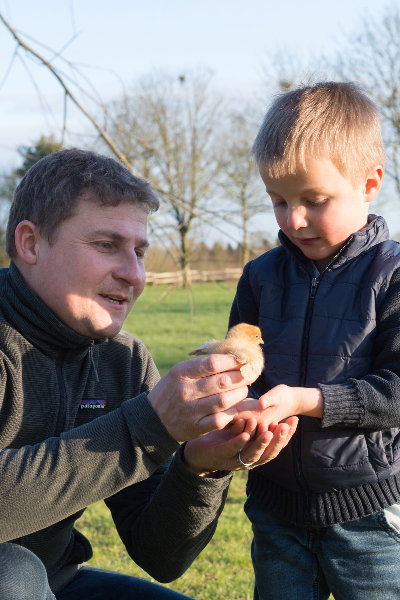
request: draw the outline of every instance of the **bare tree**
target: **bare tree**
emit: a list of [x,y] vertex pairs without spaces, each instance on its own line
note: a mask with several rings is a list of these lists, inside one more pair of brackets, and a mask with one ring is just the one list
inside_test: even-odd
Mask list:
[[204,215],[211,218],[212,208],[209,213],[204,212],[216,192],[218,175],[221,169],[220,152],[220,138],[222,114],[222,100],[211,88],[211,76],[207,73],[191,73],[175,77],[165,73],[156,73],[141,80],[129,96],[114,104],[110,135],[127,158],[137,173],[149,180],[161,195],[162,205],[158,225],[170,231],[170,241],[176,239],[179,252],[179,265],[186,281],[191,255],[190,234],[197,220]]
[[342,49],[333,65],[333,69],[340,78],[357,82],[362,86],[379,107],[382,123],[385,146],[389,161],[387,171],[395,181],[398,193],[400,194],[400,11],[398,7],[393,5],[386,7],[381,22],[367,16],[361,21],[359,29],[360,33],[349,38],[347,47]]
[[240,113],[236,112],[230,114],[228,130],[224,138],[223,167],[220,176],[220,184],[223,195],[234,205],[231,214],[239,218],[242,235],[242,265],[244,266],[250,259],[249,227],[251,218],[260,213],[266,212],[269,206],[259,173],[250,154],[251,146],[257,130],[256,126],[248,115],[246,110]]

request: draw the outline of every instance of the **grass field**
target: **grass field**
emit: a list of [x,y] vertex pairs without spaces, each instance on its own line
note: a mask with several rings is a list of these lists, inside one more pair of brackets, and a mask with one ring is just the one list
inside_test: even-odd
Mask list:
[[[226,332],[230,308],[236,287],[235,283],[214,284],[208,283],[193,286],[194,312],[189,332],[189,308],[187,295],[184,290],[176,289],[161,300],[152,304],[166,289],[160,286],[147,288],[127,319],[124,328],[138,337],[147,345],[162,375],[176,363],[187,359],[187,353],[204,340],[212,338],[222,339]],[[235,473],[230,489],[226,506],[213,539],[187,572],[178,580],[167,586],[200,600],[252,600],[254,579],[250,556],[251,528],[243,511],[245,496],[246,472]],[[108,510],[102,502],[89,507],[76,526],[90,539],[94,549],[94,556],[90,565],[152,579],[130,560],[115,530]]]

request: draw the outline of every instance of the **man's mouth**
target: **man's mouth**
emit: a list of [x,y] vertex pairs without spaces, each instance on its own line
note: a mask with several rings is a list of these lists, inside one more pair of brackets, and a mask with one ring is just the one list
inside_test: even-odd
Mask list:
[[100,294],[100,296],[113,303],[117,305],[121,305],[125,303],[126,303],[127,299],[126,298],[122,298],[117,296]]

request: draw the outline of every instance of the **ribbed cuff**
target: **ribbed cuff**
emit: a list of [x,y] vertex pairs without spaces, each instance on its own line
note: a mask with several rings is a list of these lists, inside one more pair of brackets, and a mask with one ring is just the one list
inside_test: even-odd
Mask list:
[[350,382],[351,383],[331,385],[317,384],[323,393],[324,401],[324,407],[322,421],[323,428],[335,425],[345,428],[348,427],[358,427],[364,415],[364,409],[360,402],[358,390],[354,384]]
[[194,473],[184,465],[182,458],[186,442],[184,442],[176,453],[173,460],[173,464],[170,468],[175,469],[179,476],[184,478],[187,483],[192,487],[196,487],[200,486],[210,490],[217,491],[225,489],[229,485],[231,478],[232,480],[233,473],[229,471],[218,471],[218,477],[201,477]]

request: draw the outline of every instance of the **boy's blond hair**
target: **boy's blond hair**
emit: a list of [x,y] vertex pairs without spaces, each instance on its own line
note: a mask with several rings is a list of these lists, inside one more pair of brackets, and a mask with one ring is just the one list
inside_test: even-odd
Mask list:
[[367,176],[374,165],[385,165],[386,157],[381,134],[380,120],[377,107],[355,83],[320,82],[314,85],[301,87],[279,95],[273,102],[266,114],[252,148],[252,153],[258,166],[271,178],[277,178],[287,174],[295,174],[299,162],[306,169],[305,159],[306,155],[322,158],[329,158],[344,177],[351,181],[354,187]]

